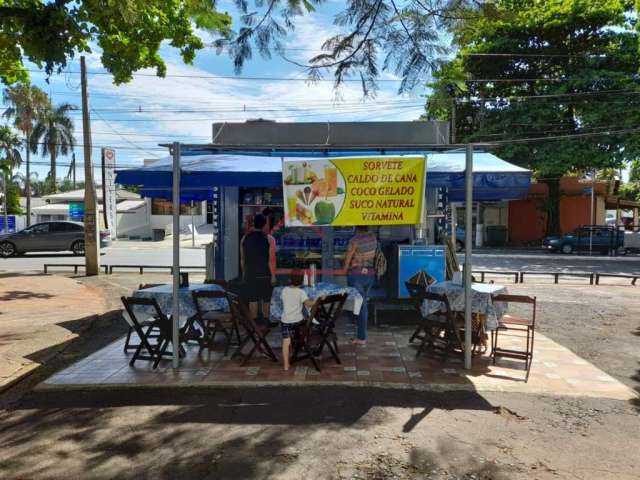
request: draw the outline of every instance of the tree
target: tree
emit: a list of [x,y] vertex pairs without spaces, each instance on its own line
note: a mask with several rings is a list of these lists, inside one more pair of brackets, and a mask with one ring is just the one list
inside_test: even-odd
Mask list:
[[337,88],[349,77],[356,77],[360,82],[365,95],[374,95],[378,87],[378,78],[383,71],[389,71],[401,77],[399,91],[404,92],[424,83],[428,75],[440,65],[439,57],[449,52],[446,39],[440,34],[460,19],[470,15],[475,15],[482,0],[351,0],[344,2],[345,7],[333,20],[341,32],[325,40],[320,54],[313,56],[306,64],[286,58],[286,50],[281,40],[294,25],[292,17],[302,13],[304,8],[311,13],[322,0],[283,1],[275,0],[256,0],[250,12],[248,0],[234,0],[235,5],[242,13],[240,30],[229,40],[220,40],[214,44],[220,49],[226,46],[237,70],[241,70],[246,60],[252,58],[252,41],[263,57],[268,59],[274,51],[296,65],[307,69],[310,79],[317,80],[326,73],[333,73]]
[[[295,26],[296,17],[313,11],[323,0],[232,0],[240,12],[238,32],[231,32],[231,19],[228,14],[217,12],[215,0],[81,0],[75,1],[13,0],[10,6],[0,3],[0,78],[8,84],[29,78],[22,57],[46,68],[49,74],[62,71],[77,52],[90,52],[92,44],[100,47],[103,66],[113,74],[116,84],[130,81],[133,72],[143,68],[155,68],[158,75],[163,76],[167,70],[158,50],[163,41],[178,49],[186,63],[192,63],[196,52],[206,46],[193,27],[213,33],[215,40],[212,45],[219,52],[228,51],[238,72],[252,56],[255,47],[263,58],[269,59],[274,54],[287,57],[283,39]],[[375,94],[377,79],[382,71],[390,70],[402,77],[401,92],[426,82],[426,75],[439,65],[438,56],[446,53],[447,48],[440,33],[458,19],[478,9],[483,2],[479,0],[348,0],[334,22],[342,32],[325,40],[322,53],[311,58],[308,63],[297,63],[308,69],[311,78],[315,79],[331,71],[338,86],[348,77],[354,76],[361,81],[365,94]]]
[[630,162],[629,178],[629,182],[640,182],[640,160],[638,159],[634,159],[634,160]]
[[19,167],[22,161],[20,151],[22,143],[19,138],[12,130],[9,126],[3,125],[0,128],[0,171],[3,177],[3,194],[4,199],[3,203],[4,223],[5,228],[8,228],[8,217],[9,213],[20,213],[19,196],[16,191],[14,182],[11,182],[13,175],[13,169]]
[[30,151],[29,147],[30,143],[30,137],[35,121],[41,117],[45,111],[51,107],[49,98],[44,91],[35,86],[24,83],[19,83],[4,90],[3,95],[3,101],[10,106],[4,111],[3,116],[9,118],[13,118],[15,127],[25,135],[26,159],[25,192],[26,194],[27,226],[30,226],[31,216],[31,192]]
[[92,45],[97,45],[101,51],[102,64],[113,74],[116,83],[130,81],[132,72],[145,68],[154,68],[161,77],[166,73],[166,66],[159,54],[160,45],[165,42],[178,49],[184,61],[189,64],[193,61],[196,51],[204,47],[203,41],[196,33],[196,29],[202,29],[224,36],[228,35],[232,19],[227,14],[217,12],[214,0],[80,0],[76,2],[65,0],[50,1],[40,0],[13,0],[8,2],[0,0],[0,77],[3,82],[10,85],[18,81],[27,81],[28,73],[24,63],[25,59],[45,68],[47,73],[61,72],[78,52],[91,52]]
[[57,177],[56,160],[59,155],[68,155],[73,149],[75,145],[74,130],[74,125],[73,121],[67,113],[77,108],[69,103],[65,103],[54,107],[48,108],[37,121],[34,127],[31,135],[30,148],[32,153],[38,153],[39,151],[44,155],[50,155],[51,161],[51,166],[50,175],[53,185],[54,193],[57,191],[56,186]]
[[640,137],[635,133],[640,119],[638,33],[633,27],[635,16],[633,2],[617,0],[595,2],[580,0],[502,0],[494,2],[488,15],[471,16],[456,23],[452,33],[459,50],[456,57],[438,70],[431,85],[435,92],[427,100],[427,117],[448,119],[455,101],[456,111],[455,130],[459,141],[483,143],[504,159],[533,170],[539,180],[548,184],[550,195],[547,230],[555,234],[559,228],[559,177],[568,173],[581,174],[594,170],[619,169],[630,159],[639,157]]
[[619,189],[619,196],[625,200],[640,201],[640,160],[636,159],[630,162],[629,177],[628,182],[622,184]]

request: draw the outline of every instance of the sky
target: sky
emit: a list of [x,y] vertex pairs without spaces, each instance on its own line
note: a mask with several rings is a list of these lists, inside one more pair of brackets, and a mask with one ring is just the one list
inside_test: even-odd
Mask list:
[[[329,73],[323,81],[311,84],[307,81],[304,69],[276,56],[266,62],[255,52],[252,60],[248,61],[239,78],[234,74],[232,61],[225,52],[217,56],[214,49],[207,48],[199,52],[193,65],[184,65],[177,50],[164,45],[160,52],[167,65],[167,78],[155,77],[155,70],[140,70],[129,84],[116,86],[101,64],[99,50],[86,55],[91,119],[94,171],[96,182],[100,177],[100,147],[112,147],[116,152],[117,167],[122,168],[142,165],[144,159],[161,158],[169,153],[157,144],[178,141],[188,143],[209,143],[212,139],[212,123],[262,118],[280,121],[373,121],[416,120],[424,110],[424,86],[419,86],[411,94],[398,95],[399,78],[389,72],[382,73],[379,91],[374,99],[365,99],[359,82],[346,83],[337,93]],[[312,14],[297,18],[295,31],[290,33],[285,41],[287,58],[303,63],[318,52],[323,41],[337,32],[332,20],[344,2],[328,1]],[[62,74],[52,76],[47,83],[44,73],[31,73],[32,82],[49,94],[55,104],[67,102],[78,106],[78,110],[71,113],[75,121],[77,180],[84,179],[80,84],[80,64],[78,56]],[[32,168],[42,180],[49,171],[49,157],[32,156]],[[68,173],[71,156],[58,158],[58,178],[64,177]],[[218,10],[235,14],[228,1],[219,3]],[[241,77],[268,77],[287,80],[250,80]],[[199,32],[206,42],[212,39],[207,32]]]

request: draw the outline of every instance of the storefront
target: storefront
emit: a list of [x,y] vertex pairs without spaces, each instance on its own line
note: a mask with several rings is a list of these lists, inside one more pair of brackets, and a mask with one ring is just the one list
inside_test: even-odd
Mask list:
[[[239,246],[241,237],[250,227],[255,213],[267,214],[277,243],[277,267],[283,274],[292,268],[307,268],[314,263],[323,278],[339,282],[344,281],[336,272],[342,269],[348,241],[354,233],[354,225],[293,225],[285,219],[287,198],[283,193],[283,162],[289,160],[314,162],[320,159],[335,159],[341,157],[373,156],[382,159],[403,155],[419,155],[427,158],[424,200],[420,221],[414,224],[381,225],[374,219],[369,222],[377,234],[389,264],[387,275],[378,283],[376,295],[396,298],[402,284],[399,246],[421,246],[430,251],[438,241],[437,229],[445,229],[450,218],[450,202],[461,200],[461,192],[464,181],[464,153],[409,150],[396,151],[364,150],[355,151],[333,150],[280,151],[273,149],[233,152],[210,148],[205,153],[199,148],[182,150],[181,199],[186,200],[206,200],[210,202],[215,229],[215,270],[218,277],[232,279],[239,275]],[[474,160],[474,201],[496,201],[521,197],[527,193],[530,172],[503,161],[488,153],[476,153]],[[141,186],[142,195],[160,198],[171,198],[171,156],[144,168],[118,171],[117,183]]]

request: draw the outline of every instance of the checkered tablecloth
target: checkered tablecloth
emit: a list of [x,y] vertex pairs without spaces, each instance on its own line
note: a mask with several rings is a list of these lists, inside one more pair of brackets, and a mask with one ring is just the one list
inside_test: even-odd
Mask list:
[[[485,324],[485,330],[496,330],[499,320],[506,311],[507,305],[500,302],[493,302],[491,296],[498,294],[508,294],[507,290],[505,286],[497,284],[490,284],[474,283],[472,286],[472,312],[484,315],[486,317]],[[431,285],[428,289],[429,292],[440,294],[444,294],[447,298],[453,311],[465,311],[465,306],[464,289],[462,285],[448,281]],[[422,306],[422,312],[424,316],[444,308],[439,302],[425,300]]]
[[[196,314],[196,310],[192,295],[192,291],[198,290],[215,291],[224,291],[224,289],[218,285],[214,284],[194,283],[186,287],[179,289],[179,296],[180,316],[183,318],[189,318]],[[161,286],[135,291],[133,297],[149,298],[153,298],[157,301],[160,308],[167,316],[172,314],[173,304],[173,288],[171,284],[167,284]],[[222,298],[220,299],[202,299],[199,303],[207,310],[228,310],[228,305],[226,299]]]
[[[347,293],[348,297],[343,308],[357,315],[359,314],[363,303],[363,296],[353,287],[347,286],[343,286],[327,282],[321,282],[313,287],[302,287],[305,291],[310,299],[317,299],[324,296]],[[276,287],[273,291],[270,306],[270,314],[273,320],[278,320],[281,318],[283,308],[281,294],[284,287]]]

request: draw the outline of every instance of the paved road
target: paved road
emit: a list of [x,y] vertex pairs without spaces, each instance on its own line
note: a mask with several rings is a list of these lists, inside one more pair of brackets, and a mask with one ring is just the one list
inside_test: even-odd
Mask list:
[[474,271],[484,269],[493,270],[527,271],[550,272],[590,272],[613,273],[635,273],[640,274],[640,256],[622,256],[618,257],[570,255],[542,254],[522,254],[511,252],[506,252],[498,254],[482,253],[474,255],[472,261]]
[[[561,255],[542,253],[500,250],[494,253],[485,250],[473,255],[473,269],[479,269],[525,271],[555,271],[566,272],[570,271],[585,272],[595,271],[605,273],[640,273],[640,256],[623,256],[617,257],[597,256]],[[147,242],[120,242],[120,244],[105,249],[101,259],[102,264],[119,264],[172,265],[172,251],[169,244],[151,244]],[[0,260],[0,273],[23,271],[42,270],[43,263],[83,263],[83,258],[68,254],[29,254],[24,256]],[[182,248],[181,253],[181,264],[190,266],[204,265],[204,249]],[[461,262],[464,256],[460,256]]]
[[[101,257],[101,264],[172,265],[172,249],[166,245],[151,244],[146,242],[127,242],[120,245],[110,247],[103,250]],[[70,253],[38,253],[4,259],[0,259],[0,273],[5,273],[17,271],[25,271],[42,270],[44,263],[57,264],[69,263],[74,264],[80,264],[84,263],[84,257],[77,257]],[[181,264],[191,266],[204,265],[205,261],[204,249],[181,248]]]

